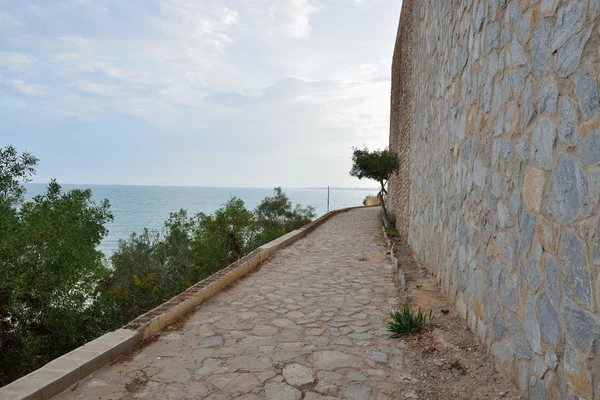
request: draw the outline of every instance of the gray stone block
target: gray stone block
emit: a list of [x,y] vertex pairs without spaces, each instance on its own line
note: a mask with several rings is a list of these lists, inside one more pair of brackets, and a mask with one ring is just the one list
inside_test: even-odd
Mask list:
[[576,299],[585,304],[592,305],[591,289],[590,280],[590,276],[585,255],[585,245],[581,239],[579,239],[575,231],[568,231],[564,236],[562,250],[565,263],[567,280],[564,283],[565,292]]
[[534,75],[538,79],[542,79],[549,68],[550,62],[550,57],[551,53],[549,44],[551,28],[550,24],[542,19],[534,32],[531,44],[531,51]]
[[549,119],[545,118],[538,122],[534,129],[531,141],[531,159],[548,171],[552,165],[552,157],[555,139],[556,137],[556,127]]
[[557,49],[567,42],[568,39],[583,28],[585,21],[586,6],[584,1],[572,1],[567,3],[562,7],[558,11],[556,22],[554,29],[554,35],[551,48],[553,51]]
[[583,354],[588,354],[592,349],[592,345],[600,338],[600,320],[598,316],[586,311],[571,301],[566,301],[563,310],[563,316],[567,333],[567,346],[572,346]]
[[522,47],[517,38],[513,37],[511,44],[511,66],[519,66],[524,65],[528,63],[527,57],[526,57]]
[[523,327],[527,338],[530,344],[533,351],[537,353],[541,353],[541,339],[539,323],[537,319],[534,302],[532,296],[528,296],[527,304],[525,310],[524,314]]
[[554,171],[554,181],[548,204],[548,210],[554,217],[557,223],[564,225],[571,223],[579,216],[587,215],[589,198],[588,197],[588,183],[585,173],[572,158],[564,154],[559,161]]
[[575,92],[577,96],[580,109],[585,116],[589,118],[593,117],[599,109],[598,85],[596,79],[591,76],[590,70],[586,68],[580,72],[571,76],[575,84]]
[[514,359],[514,353],[510,343],[506,341],[494,343],[491,347],[491,352],[494,357],[500,366],[505,369],[511,369]]
[[554,58],[555,67],[558,74],[563,78],[568,76],[576,70],[580,63],[581,56],[585,45],[591,36],[591,28],[576,35],[572,38],[562,47],[558,51],[555,55]]
[[542,113],[554,114],[556,113],[557,105],[558,93],[559,93],[556,81],[553,75],[548,76],[550,77],[545,78],[542,84],[540,95],[539,111]]
[[585,165],[592,166],[600,164],[600,128],[594,131],[590,132],[586,137],[580,140],[577,146],[577,151],[579,155],[581,162]]
[[544,293],[539,297],[537,305],[537,310],[540,322],[541,332],[546,343],[550,345],[553,350],[557,348],[560,329],[560,322],[557,314],[552,305],[548,296]]
[[540,9],[542,13],[548,14],[553,13],[557,6],[558,2],[558,0],[542,0]]
[[526,84],[525,90],[523,94],[523,129],[527,126],[529,122],[532,118],[535,112],[534,108],[531,81]]
[[563,142],[569,145],[574,145],[577,141],[577,135],[578,131],[577,122],[573,108],[572,104],[567,98],[563,97],[561,100],[562,122],[562,130],[561,137]]
[[552,299],[552,302],[557,306],[560,302],[560,284],[559,267],[558,262],[555,257],[545,252],[544,258],[544,262],[546,277],[547,292]]

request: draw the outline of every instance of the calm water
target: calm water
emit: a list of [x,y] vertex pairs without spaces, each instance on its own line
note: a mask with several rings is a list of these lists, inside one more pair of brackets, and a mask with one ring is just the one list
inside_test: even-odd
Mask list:
[[[232,197],[242,198],[248,209],[254,209],[265,197],[272,196],[274,190],[267,188],[243,188],[143,186],[99,185],[62,185],[64,191],[77,188],[88,188],[92,190],[94,199],[99,200],[106,198],[110,201],[114,221],[108,225],[109,233],[100,246],[100,250],[109,255],[116,251],[118,240],[128,238],[132,232],[140,233],[145,227],[154,230],[160,230],[170,213],[185,208],[191,215],[198,212],[211,213],[221,206]],[[327,212],[327,189],[287,189],[283,189],[293,204],[310,205],[316,207],[317,217]],[[361,205],[366,195],[375,194],[375,190],[352,190],[330,189],[330,210],[352,206]],[[39,184],[27,184],[27,198],[45,193],[47,185]]]

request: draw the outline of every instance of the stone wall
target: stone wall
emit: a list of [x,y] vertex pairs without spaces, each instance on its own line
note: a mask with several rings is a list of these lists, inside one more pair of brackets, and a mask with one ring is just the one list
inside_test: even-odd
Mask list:
[[396,214],[396,225],[403,240],[407,239],[409,223],[409,201],[410,179],[409,169],[410,155],[409,151],[412,120],[405,117],[412,114],[412,53],[413,35],[412,22],[413,18],[412,9],[413,0],[404,0],[395,46],[392,64],[392,80],[390,126],[390,148],[396,150],[399,155],[399,173],[390,179],[388,190],[390,207]]
[[[422,0],[413,4],[404,1],[403,17],[412,28],[412,37],[405,38],[401,19],[393,70],[390,145],[410,167],[390,183],[391,206],[400,216],[408,205],[407,238],[418,257],[440,281],[471,328],[490,349],[500,370],[514,381],[521,391],[531,399],[579,397],[600,400],[600,120],[598,87],[600,68],[600,0]],[[411,107],[396,105],[408,89]],[[398,67],[398,57],[410,60],[411,68]],[[404,202],[403,194],[409,194],[410,202]]]

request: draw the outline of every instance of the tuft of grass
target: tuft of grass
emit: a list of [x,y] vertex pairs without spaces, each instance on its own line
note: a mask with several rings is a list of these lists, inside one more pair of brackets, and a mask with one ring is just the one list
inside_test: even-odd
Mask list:
[[387,233],[389,237],[398,237],[400,235],[398,230],[394,228],[389,228],[391,229],[386,229],[386,233]]
[[432,323],[432,310],[430,310],[428,314],[423,314],[420,309],[416,313],[411,311],[409,305],[404,305],[403,310],[391,312],[391,319],[388,324],[388,329],[392,334],[391,338],[399,338],[416,334],[426,328],[436,327],[436,325]]
[[361,261],[365,262],[363,261],[367,261],[369,260],[365,257],[362,257],[357,260]]

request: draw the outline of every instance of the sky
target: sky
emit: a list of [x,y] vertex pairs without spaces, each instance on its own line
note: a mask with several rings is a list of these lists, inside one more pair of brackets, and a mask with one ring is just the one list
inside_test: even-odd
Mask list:
[[63,183],[115,184],[315,187],[320,186],[373,187],[375,183],[350,177],[352,146],[382,148],[388,142],[391,60],[402,1],[396,0],[0,0],[0,146],[13,145],[20,151],[28,151],[40,159],[35,182],[48,182],[52,177]]

